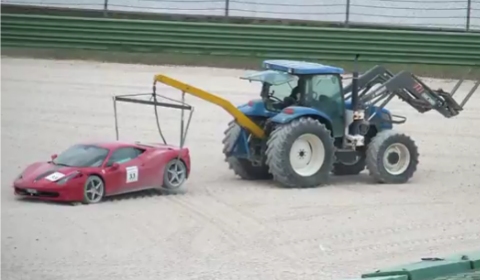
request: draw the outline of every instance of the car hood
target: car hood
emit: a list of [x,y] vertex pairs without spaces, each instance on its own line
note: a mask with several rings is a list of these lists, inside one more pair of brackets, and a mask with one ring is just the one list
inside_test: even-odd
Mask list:
[[80,168],[74,167],[68,167],[56,165],[48,162],[39,162],[28,166],[22,174],[22,179],[26,181],[36,181],[47,180],[53,182],[57,181],[73,172],[77,171]]

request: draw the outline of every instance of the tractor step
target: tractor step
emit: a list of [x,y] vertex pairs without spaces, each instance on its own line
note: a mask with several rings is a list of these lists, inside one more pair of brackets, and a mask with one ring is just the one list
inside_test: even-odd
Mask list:
[[356,162],[358,157],[362,156],[361,153],[355,150],[345,149],[337,149],[335,153],[336,158],[337,162],[345,163],[348,164],[352,164]]

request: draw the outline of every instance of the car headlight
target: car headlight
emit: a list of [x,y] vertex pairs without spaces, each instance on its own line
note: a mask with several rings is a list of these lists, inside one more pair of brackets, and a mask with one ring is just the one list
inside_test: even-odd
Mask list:
[[59,185],[63,185],[67,183],[69,181],[75,178],[77,178],[83,176],[79,171],[76,171],[62,178],[56,182]]

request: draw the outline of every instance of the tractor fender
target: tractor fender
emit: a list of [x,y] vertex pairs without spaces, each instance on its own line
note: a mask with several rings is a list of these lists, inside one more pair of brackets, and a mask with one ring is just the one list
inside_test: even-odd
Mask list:
[[393,126],[391,122],[390,123],[391,118],[391,114],[389,110],[385,108],[379,108],[375,106],[370,106],[372,107],[367,108],[367,114],[370,116],[374,114],[375,114],[373,118],[370,121],[371,126],[372,124],[376,128],[378,132],[385,130],[389,130],[393,128]]
[[281,113],[279,113],[270,119],[270,121],[276,123],[281,124],[285,124],[290,122],[301,117],[310,117],[318,120],[322,123],[332,132],[332,120],[328,115],[321,111],[312,108],[296,106],[290,106],[283,109]]
[[[375,114],[373,118],[370,121],[371,125],[372,125],[376,128],[378,132],[385,130],[389,130],[393,128],[393,126],[391,122],[390,123],[391,115],[391,114],[389,110],[385,108],[381,108],[377,106],[370,106],[365,109],[367,116],[371,116],[371,115]],[[351,100],[349,100],[345,102],[345,109],[348,110],[352,110],[352,105]]]
[[267,118],[275,115],[277,113],[270,111],[268,111],[265,107],[263,100],[259,99],[255,100],[252,100],[247,103],[241,105],[237,107],[242,113],[248,116],[263,117],[267,117]]

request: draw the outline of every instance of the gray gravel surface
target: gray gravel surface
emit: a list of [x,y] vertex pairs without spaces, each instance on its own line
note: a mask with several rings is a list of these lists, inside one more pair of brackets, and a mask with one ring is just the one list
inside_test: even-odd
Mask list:
[[[393,264],[415,261],[422,257],[446,255],[480,248],[480,149],[478,144],[480,121],[480,93],[474,96],[463,113],[455,119],[445,119],[436,112],[421,114],[401,102],[394,102],[389,108],[408,117],[408,123],[396,129],[411,135],[417,142],[421,155],[419,169],[410,183],[403,185],[372,185],[367,173],[356,177],[333,178],[331,185],[320,188],[300,190],[279,188],[272,183],[242,181],[235,177],[223,160],[221,139],[231,117],[219,108],[193,97],[188,97],[189,102],[197,108],[187,143],[191,149],[193,168],[186,195],[161,196],[142,193],[118,197],[96,205],[74,206],[18,200],[12,195],[11,182],[29,162],[46,159],[78,141],[114,138],[112,94],[149,92],[154,73],[163,73],[221,95],[238,105],[258,95],[258,85],[238,80],[243,71],[222,69],[109,64],[85,62],[18,59],[3,57],[1,79],[2,201],[2,280],[53,280],[76,279],[83,280],[234,279],[339,279]],[[148,107],[127,104],[119,106],[121,137],[126,140],[158,141],[153,114]],[[168,139],[174,143],[178,130],[179,112],[163,110],[160,116]],[[448,90],[453,86],[453,81],[425,80],[428,84]],[[159,92],[174,97],[180,96],[176,90],[160,86]]]

